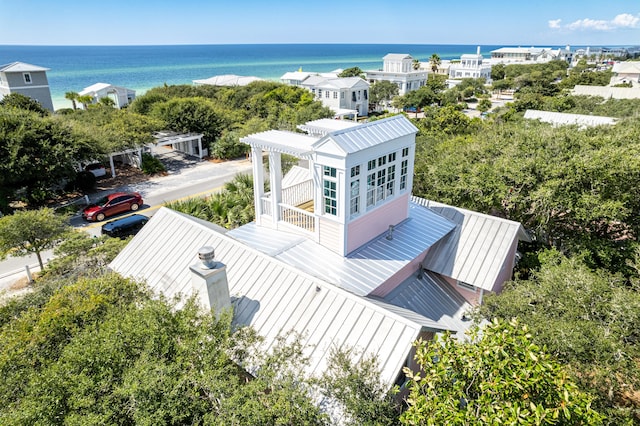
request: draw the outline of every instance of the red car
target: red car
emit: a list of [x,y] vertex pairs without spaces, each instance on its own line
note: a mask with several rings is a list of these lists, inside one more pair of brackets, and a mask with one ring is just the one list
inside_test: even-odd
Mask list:
[[118,192],[116,193],[110,194],[100,199],[94,204],[89,205],[83,210],[82,215],[85,220],[92,221],[101,221],[110,216],[129,211],[137,211],[143,204],[143,200],[140,194],[136,192],[129,193],[123,192]]

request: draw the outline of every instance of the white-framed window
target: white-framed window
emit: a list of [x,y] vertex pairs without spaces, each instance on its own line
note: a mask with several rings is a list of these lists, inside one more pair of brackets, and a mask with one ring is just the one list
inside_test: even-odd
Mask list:
[[333,99],[338,99],[338,93],[339,92],[335,91],[333,93]]
[[360,190],[360,179],[356,179],[351,181],[350,186],[350,215],[353,216],[357,215],[360,211],[360,198],[359,194]]
[[345,99],[345,92],[341,92],[341,97],[340,95],[341,99]]
[[387,170],[387,176],[386,191],[385,198],[387,198],[393,196],[394,192],[395,184],[395,175],[396,165],[394,164],[390,166],[389,166]]
[[337,172],[335,168],[326,166],[323,166],[323,197],[324,213],[336,216],[337,214],[337,179],[336,181]]
[[[397,160],[399,152],[391,152],[391,153],[380,156],[367,162],[367,168],[366,207],[370,208],[391,197],[395,196],[396,192],[396,174],[400,166]],[[406,189],[406,177],[408,164],[408,160],[404,160],[405,169],[405,175],[404,180]]]
[[330,98],[330,91],[325,91],[325,98]]
[[402,157],[407,157],[409,154],[409,149],[410,148],[406,147],[402,149]]
[[476,293],[477,291],[477,287],[474,286],[465,282],[458,280],[457,281],[457,286],[471,292]]
[[319,88],[317,92],[318,98],[321,98],[322,96],[322,90],[320,89]]
[[32,84],[32,81],[31,74],[27,72],[25,72],[24,74],[23,72],[23,77],[25,84]]
[[406,190],[407,186],[408,163],[408,160],[404,160],[401,162],[400,179],[400,191]]

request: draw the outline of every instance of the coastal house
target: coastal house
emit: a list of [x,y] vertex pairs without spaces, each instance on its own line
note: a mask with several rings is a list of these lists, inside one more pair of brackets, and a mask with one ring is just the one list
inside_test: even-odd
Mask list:
[[489,83],[491,79],[491,64],[483,58],[480,52],[480,46],[478,46],[476,54],[465,54],[461,55],[460,62],[456,63],[451,63],[449,67],[449,79],[480,78],[485,78]]
[[320,101],[335,112],[337,116],[350,115],[355,118],[358,116],[367,116],[369,108],[369,90],[370,86],[368,82],[359,77],[325,77],[318,75],[312,75],[303,80],[300,84],[300,86],[312,92],[316,100]]
[[609,85],[612,86],[619,84],[630,84],[634,87],[640,87],[640,61],[629,61],[625,62],[617,62],[613,64],[612,71],[613,74]]
[[287,72],[280,77],[280,81],[285,84],[295,86],[302,86],[302,83],[308,78],[312,76],[318,76],[326,78],[338,78],[339,74],[343,72],[343,69],[337,69],[333,71],[324,73],[312,72],[303,71],[301,67],[299,70],[291,72]]
[[596,96],[604,98],[605,100],[610,99],[640,99],[640,87],[622,87],[600,86],[576,85],[571,91],[571,95],[578,96],[582,95],[589,96]]
[[198,86],[199,85],[228,86],[245,86],[253,82],[258,81],[263,81],[263,79],[257,77],[251,76],[241,76],[230,74],[228,75],[223,75],[213,76],[209,78],[205,79],[201,79],[193,80],[194,85]]
[[[310,360],[304,373],[311,376],[323,373],[333,349],[355,347],[354,362],[372,355],[378,358],[382,380],[389,386],[404,383],[403,366],[413,366],[412,344],[417,338],[430,339],[438,332],[461,333],[471,325],[464,315],[488,292],[498,292],[511,276],[519,241],[529,239],[519,223],[411,196],[416,128],[402,115],[364,124],[323,118],[298,127],[305,133],[272,130],[251,135],[240,140],[252,147],[255,221],[228,232],[212,224],[162,207],[112,262],[110,267],[124,276],[144,280],[153,291],[169,298],[194,295],[204,308],[216,311],[232,307],[234,327],[251,326],[264,338],[263,349],[268,350],[280,336],[298,333]],[[302,165],[282,175],[282,154],[298,157]],[[200,266],[198,254],[208,260],[208,266]]]
[[414,70],[414,60],[412,56],[408,54],[395,54],[391,53],[383,57],[383,70],[369,70],[365,72],[367,80],[371,83],[378,81],[389,81],[397,85],[399,89],[399,95],[403,95],[411,91],[416,90],[425,85],[427,80],[427,71],[419,68]]
[[97,104],[103,98],[108,98],[112,99],[116,108],[120,109],[130,104],[135,98],[135,91],[130,89],[105,83],[96,83],[85,88],[77,94],[81,96],[85,96],[87,95],[92,97],[91,104]]
[[561,60],[571,63],[573,58],[573,53],[568,45],[564,48],[555,49],[551,48],[529,47],[504,47],[491,51],[491,64],[506,63],[504,64],[513,63],[545,63],[554,60]]
[[50,69],[21,62],[14,62],[9,64],[0,66],[0,99],[12,93],[19,93],[29,97],[38,102],[45,108],[51,111],[54,110],[48,81],[46,72]]

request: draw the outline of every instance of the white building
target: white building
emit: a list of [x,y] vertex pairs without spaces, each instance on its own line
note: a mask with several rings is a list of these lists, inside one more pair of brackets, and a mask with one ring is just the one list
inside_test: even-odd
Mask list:
[[491,65],[488,61],[484,59],[480,52],[480,47],[478,46],[476,54],[464,54],[462,55],[459,63],[451,63],[449,66],[449,79],[480,78],[485,78],[489,83],[491,79]]
[[88,95],[92,97],[92,104],[97,104],[101,98],[109,98],[113,100],[116,108],[122,108],[130,104],[135,98],[135,90],[128,89],[120,86],[116,86],[105,83],[97,83],[83,89],[78,95],[83,96]]
[[573,55],[568,44],[565,48],[551,49],[553,48],[527,47],[504,47],[491,51],[491,64],[495,65],[499,63],[509,64],[510,63],[522,63],[526,64],[539,63],[545,63],[554,60],[561,60],[571,63]]
[[428,75],[427,71],[422,69],[414,70],[414,60],[412,56],[408,54],[387,54],[383,59],[383,70],[369,70],[365,72],[367,80],[371,83],[378,81],[389,81],[396,84],[399,89],[399,95],[403,95],[411,91],[418,89],[426,84]]
[[614,63],[612,70],[613,74],[611,78],[610,85],[611,86],[624,83],[631,83],[633,87],[640,87],[640,61],[628,61],[626,62],[618,62]]
[[338,115],[348,115],[367,116],[369,108],[369,90],[370,86],[368,82],[359,77],[327,78],[317,75],[311,75],[301,82],[300,86],[307,89],[312,92],[316,100],[320,101],[326,106],[330,108]]
[[205,79],[201,79],[193,80],[194,85],[232,86],[245,86],[253,82],[258,81],[263,81],[263,79],[257,77],[251,76],[241,76],[230,74],[228,75],[223,75],[213,76],[209,78]]
[[[464,314],[481,301],[484,293],[501,291],[503,283],[511,277],[519,240],[529,240],[519,223],[411,196],[417,127],[402,115],[362,124],[324,118],[299,127],[307,134],[273,130],[250,135],[240,140],[252,147],[255,221],[227,232],[212,224],[162,207],[109,265],[122,275],[146,281],[151,290],[171,298],[195,296],[204,309],[233,308],[233,327],[252,326],[263,338],[264,350],[292,331],[299,334],[309,362],[302,374],[318,376],[324,372],[331,353],[336,347],[353,348],[354,363],[368,356],[377,356],[383,382],[388,386],[404,384],[403,366],[415,368],[412,345],[417,338],[429,339],[443,330],[462,334],[470,325]],[[308,164],[282,176],[281,155],[294,155]],[[215,268],[202,268],[196,258],[202,247],[215,254]],[[264,192],[267,178],[270,191]]]
[[323,73],[302,71],[302,68],[297,71],[284,73],[280,78],[281,82],[288,85],[297,86],[301,86],[304,81],[308,78],[312,76],[319,76],[325,78],[338,78],[338,75],[344,71],[339,69],[329,72]]

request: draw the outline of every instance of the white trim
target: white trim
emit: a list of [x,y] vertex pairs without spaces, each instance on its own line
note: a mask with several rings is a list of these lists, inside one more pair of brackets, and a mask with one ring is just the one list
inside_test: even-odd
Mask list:
[[22,72],[23,79],[25,83],[31,85],[33,81],[30,72]]
[[49,85],[27,86],[6,86],[0,85],[0,87],[14,90],[19,89],[30,89],[45,88],[49,88]]
[[457,286],[470,292],[477,293],[478,288],[475,286],[471,284],[464,282],[460,280],[456,280],[456,282]]

